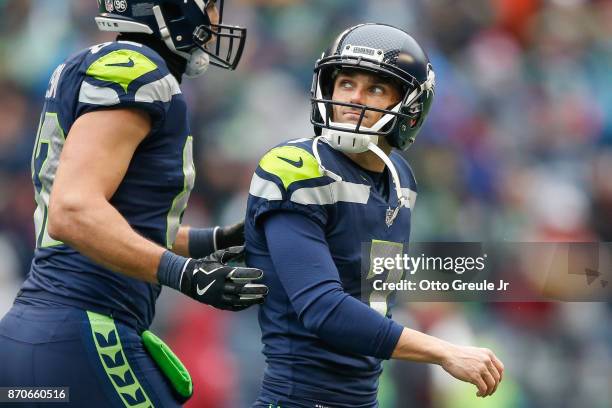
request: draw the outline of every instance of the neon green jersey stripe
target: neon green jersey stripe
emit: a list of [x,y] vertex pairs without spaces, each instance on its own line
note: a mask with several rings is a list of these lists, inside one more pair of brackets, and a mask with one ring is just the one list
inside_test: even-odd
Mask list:
[[91,327],[93,339],[101,362],[110,381],[126,407],[137,408],[154,407],[144,389],[140,384],[136,376],[129,363],[123,350],[118,331],[112,318],[89,311],[87,313]]

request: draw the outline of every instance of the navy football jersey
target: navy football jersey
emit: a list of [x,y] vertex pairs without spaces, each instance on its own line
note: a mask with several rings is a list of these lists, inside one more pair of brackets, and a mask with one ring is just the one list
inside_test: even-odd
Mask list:
[[51,238],[47,231],[49,199],[63,146],[73,124],[80,116],[99,109],[136,108],[147,112],[151,116],[152,130],[137,148],[126,173],[110,202],[139,234],[167,248],[172,247],[194,180],[192,145],[185,102],[177,80],[170,72],[165,62],[154,50],[137,43],[120,41],[96,45],[69,58],[54,71],[46,95],[32,158],[31,168],[37,206],[34,216],[36,236],[36,249],[30,272],[22,288],[20,296],[43,298],[117,317],[142,329],[149,326],[153,317],[155,301],[160,292],[160,286],[135,279],[111,271],[95,263],[72,248]]
[[[344,154],[319,141],[318,148],[322,164],[340,178],[335,178],[322,174],[312,151],[312,139],[297,139],[280,145],[270,150],[261,160],[254,174],[250,188],[245,228],[248,266],[260,268],[264,271],[264,282],[270,288],[266,301],[260,306],[259,319],[267,364],[262,389],[263,393],[281,398],[303,398],[320,401],[343,407],[370,406],[375,403],[379,377],[382,370],[380,359],[341,350],[327,343],[307,330],[293,306],[279,279],[284,270],[275,270],[267,243],[275,237],[266,237],[263,226],[266,216],[281,211],[297,212],[317,222],[323,231],[344,292],[358,299],[385,316],[390,317],[390,304],[393,300],[382,293],[363,294],[362,282],[373,278],[371,259],[375,257],[394,256],[405,252],[410,232],[411,213],[416,197],[416,183],[410,168],[404,159],[396,152],[391,153],[390,158],[398,172],[403,192],[409,199],[390,226],[386,225],[387,210],[396,207],[397,199],[390,173],[385,171],[389,187],[385,196],[384,189],[377,189],[370,175]],[[381,277],[387,279],[399,280],[401,275]],[[300,251],[300,242],[295,242],[295,251]],[[304,273],[308,273],[308,266],[304,266]]]

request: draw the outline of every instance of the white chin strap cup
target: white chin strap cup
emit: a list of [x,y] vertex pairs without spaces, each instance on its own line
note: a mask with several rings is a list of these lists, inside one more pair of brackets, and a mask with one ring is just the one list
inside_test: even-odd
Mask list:
[[354,126],[346,126],[346,124],[340,124],[334,123],[334,126],[347,129],[346,131],[342,130],[333,130],[326,128],[322,129],[322,136],[334,149],[350,153],[361,153],[369,150],[367,146],[371,143],[378,144],[378,136],[374,135],[360,134],[352,132],[348,129],[354,129]]
[[210,59],[208,55],[202,49],[196,48],[190,53],[190,57],[187,61],[185,72],[185,75],[190,78],[194,78],[200,76],[206,72],[210,65]]

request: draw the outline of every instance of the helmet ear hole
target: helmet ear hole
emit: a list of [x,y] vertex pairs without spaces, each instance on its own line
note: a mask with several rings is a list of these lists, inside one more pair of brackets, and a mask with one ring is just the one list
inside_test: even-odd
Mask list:
[[401,150],[405,150],[414,142],[416,135],[416,124],[420,121],[417,119],[406,119],[400,121],[396,129],[395,139],[395,143],[391,145],[393,145]]
[[393,119],[383,126],[380,130],[381,133],[386,133],[390,131],[395,124],[395,121],[398,119]]
[[320,79],[322,97],[326,99],[331,99],[333,92],[336,78],[339,74],[340,70],[336,68],[330,68],[321,70]]

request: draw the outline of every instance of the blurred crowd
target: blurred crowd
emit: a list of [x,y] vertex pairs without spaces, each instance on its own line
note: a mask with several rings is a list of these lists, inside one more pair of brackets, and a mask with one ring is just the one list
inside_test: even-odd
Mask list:
[[[406,155],[416,175],[419,189],[411,238],[420,241],[612,241],[612,2],[603,0],[226,0],[226,22],[249,27],[245,54],[236,72],[211,69],[202,79],[186,80],[183,90],[190,106],[197,170],[196,184],[184,222],[199,226],[233,222],[243,216],[251,175],[263,152],[285,139],[311,136],[309,92],[314,61],[340,29],[365,21],[389,23],[410,32],[426,49],[436,72],[436,98],[425,127]],[[394,316],[399,322],[461,344],[490,346],[506,364],[506,375],[495,397],[477,400],[474,387],[453,380],[436,367],[390,361],[381,380],[380,407],[544,407],[612,407],[612,308],[609,303],[497,303],[413,304],[401,307]],[[30,172],[30,157],[47,82],[52,70],[67,56],[83,48],[114,37],[98,32],[94,20],[96,0],[0,0],[0,317],[7,311],[28,269],[34,245],[33,214],[35,207]],[[198,390],[190,406],[246,408],[257,394],[263,368],[255,309],[238,314],[217,312],[166,292],[159,302],[156,330],[171,343],[192,373]]]

